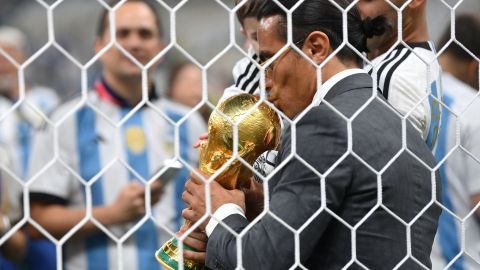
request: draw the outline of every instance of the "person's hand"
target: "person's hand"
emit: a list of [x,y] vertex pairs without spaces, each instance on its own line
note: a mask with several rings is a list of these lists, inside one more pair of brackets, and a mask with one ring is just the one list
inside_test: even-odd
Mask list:
[[[201,231],[197,227],[197,229],[190,233],[183,241],[184,245],[187,245],[196,250],[194,251],[184,249],[183,254],[185,259],[191,260],[204,265],[206,257],[206,248],[208,239],[205,233]],[[178,237],[182,236],[189,227],[183,226],[179,230],[176,234],[177,238]]]
[[249,221],[251,221],[257,217],[264,209],[264,192],[263,185],[254,180],[253,175],[250,179],[251,181],[249,189],[242,189],[245,194],[246,216]]
[[[116,201],[111,205],[112,210],[115,217],[115,220],[119,223],[131,221],[141,217],[145,215],[145,188],[140,182],[136,181],[132,181],[124,187],[122,189],[117,197]],[[151,199],[152,205],[159,201],[162,193],[162,189],[160,181],[156,181],[151,184]]]
[[202,141],[209,139],[208,138],[208,133],[203,133],[205,134],[200,135],[199,140],[192,146],[195,148],[199,148]]
[[[183,201],[187,203],[190,207],[183,210],[182,215],[185,219],[196,222],[203,217],[206,211],[205,188],[204,181],[193,173],[190,174],[191,178],[185,183],[185,190],[182,195]],[[210,183],[210,198],[212,215],[221,206],[228,203],[233,203],[239,205],[245,212],[245,197],[243,192],[239,190],[228,190],[223,187],[218,182],[214,181]],[[210,218],[207,218],[206,221],[199,226],[203,231]],[[209,177],[205,176],[203,177],[206,179]]]

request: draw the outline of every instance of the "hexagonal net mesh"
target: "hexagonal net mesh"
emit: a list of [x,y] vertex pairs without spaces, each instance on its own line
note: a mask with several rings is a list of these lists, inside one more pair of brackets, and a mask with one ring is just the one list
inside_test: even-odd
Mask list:
[[[259,1],[196,0],[92,1],[38,1],[15,8],[36,18],[44,17],[45,26],[43,33],[30,22],[20,27],[32,41],[30,45],[16,28],[0,27],[0,269],[196,269],[188,255],[189,243],[206,250],[207,267],[217,269],[480,269],[480,147],[476,138],[479,125],[479,48],[480,18],[475,14],[459,14],[462,6],[480,9],[476,2],[396,0],[269,0],[259,9]],[[281,123],[281,138],[276,148],[258,157],[249,156],[247,132],[259,132],[264,126],[247,125],[261,109],[270,110]],[[450,22],[436,46],[428,33],[426,11],[448,14]],[[218,104],[245,93],[257,95],[252,104],[242,101],[229,111]],[[178,253],[163,252],[174,264],[160,264],[162,245],[173,237]],[[225,189],[215,182],[226,173],[237,192]],[[207,117],[213,112],[223,125],[216,134]],[[199,165],[205,149],[210,171]],[[260,139],[272,143],[275,136],[268,135]],[[201,137],[204,141],[200,149],[193,146]],[[438,29],[434,20],[428,17],[429,26]],[[49,87],[37,87],[34,80],[44,83]]]

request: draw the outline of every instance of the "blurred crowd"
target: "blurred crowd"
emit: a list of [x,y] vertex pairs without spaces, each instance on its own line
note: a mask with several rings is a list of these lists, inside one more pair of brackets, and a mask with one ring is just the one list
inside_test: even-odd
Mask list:
[[[259,94],[259,73],[252,61],[258,61],[254,16],[240,17],[237,39],[242,40],[243,53],[229,54],[224,61],[204,71],[188,57],[174,53],[158,58],[157,54],[169,45],[168,21],[150,1],[127,1],[115,14],[115,28],[111,28],[108,13],[104,10],[93,23],[89,20],[85,29],[95,31],[95,35],[84,30],[72,40],[83,41],[100,57],[84,75],[74,64],[58,60],[59,49],[50,49],[32,65],[23,66],[45,40],[32,42],[21,28],[9,25],[7,19],[0,21],[0,153],[0,269],[55,269],[59,263],[70,269],[117,269],[121,263],[124,269],[159,269],[159,264],[153,260],[153,252],[182,225],[181,210],[186,207],[181,197],[190,169],[198,166],[198,150],[191,147],[207,130],[208,116],[218,101],[240,92]],[[478,13],[456,14],[454,41],[449,25],[438,33],[438,41],[430,43],[434,57],[439,50],[438,62],[427,63],[434,70],[438,64],[438,80],[427,81],[430,96],[412,101],[415,106],[424,103],[432,112],[427,120],[416,116],[419,106],[406,108],[394,95],[388,102],[415,124],[437,159],[443,187],[442,200],[443,209],[432,253],[433,269],[442,269],[451,261],[450,269],[480,269],[480,255],[480,144],[476,138],[480,125],[476,118],[480,110],[479,91],[480,19]],[[30,5],[27,1],[5,1],[0,17],[8,18],[8,13]],[[168,179],[162,177],[168,169],[165,160],[180,159],[184,166]],[[194,39],[201,43],[222,43],[215,34],[212,41],[199,35]],[[111,46],[110,29],[114,29],[118,46]],[[116,242],[111,239],[119,239],[123,246],[118,257]],[[82,83],[88,84],[88,93],[81,95]],[[89,61],[88,53],[77,52],[79,57]],[[379,78],[379,87],[385,84],[386,78]],[[84,219],[88,213],[93,219]]]

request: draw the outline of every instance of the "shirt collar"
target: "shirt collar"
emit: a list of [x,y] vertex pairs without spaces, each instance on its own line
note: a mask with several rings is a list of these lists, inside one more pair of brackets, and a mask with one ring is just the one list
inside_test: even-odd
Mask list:
[[345,78],[355,74],[366,73],[363,69],[355,68],[351,69],[348,69],[340,72],[336,74],[322,84],[321,88],[317,90],[316,94],[314,96],[313,100],[313,104],[316,106],[320,105],[321,102],[332,88],[339,82]]
[[[101,99],[103,99],[117,106],[124,108],[129,108],[133,107],[128,101],[116,93],[111,86],[107,84],[107,83],[103,77],[100,78],[100,79],[95,82],[95,89]],[[154,86],[153,84],[152,86],[149,90],[149,100],[152,101],[159,99]]]

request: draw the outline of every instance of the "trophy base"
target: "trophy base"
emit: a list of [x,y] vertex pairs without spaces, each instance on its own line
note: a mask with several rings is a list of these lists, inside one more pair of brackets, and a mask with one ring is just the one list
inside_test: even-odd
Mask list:
[[[158,262],[163,265],[166,269],[171,270],[175,270],[179,269],[179,253],[180,251],[177,244],[177,240],[174,238],[172,238],[163,245],[155,254],[155,256]],[[202,270],[205,268],[201,265],[195,262],[190,260],[184,259],[184,270]],[[194,250],[194,249],[184,244],[183,246],[184,250]]]

